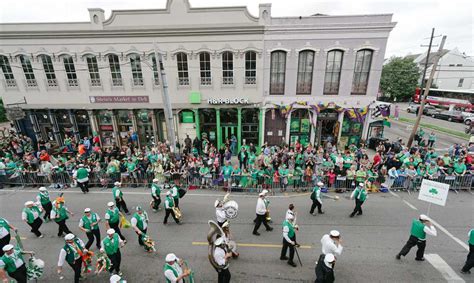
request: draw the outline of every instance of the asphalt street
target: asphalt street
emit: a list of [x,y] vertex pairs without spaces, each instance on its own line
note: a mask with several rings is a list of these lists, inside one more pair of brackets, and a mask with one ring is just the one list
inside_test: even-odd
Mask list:
[[[238,248],[241,256],[231,262],[232,282],[314,282],[315,276],[314,267],[321,250],[320,238],[334,228],[341,232],[344,249],[342,256],[338,257],[335,272],[336,282],[473,282],[474,277],[459,272],[466,258],[467,233],[474,225],[474,197],[470,192],[450,193],[446,207],[432,205],[430,215],[447,233],[438,228],[438,237],[428,237],[426,255],[433,261],[418,262],[414,260],[416,248],[400,261],[396,260],[395,256],[408,239],[412,218],[427,212],[428,204],[417,200],[417,196],[398,192],[393,194],[387,193],[371,194],[363,207],[364,215],[353,218],[348,217],[354,206],[353,201],[348,199],[349,194],[340,195],[340,200],[324,199],[323,206],[326,214],[315,216],[308,214],[311,202],[308,194],[287,194],[270,197],[271,215],[274,221],[272,232],[266,232],[263,225],[260,229],[262,236],[252,236],[257,195],[234,193],[230,197],[239,203],[239,216],[231,221],[231,230],[238,244],[244,245]],[[163,226],[164,210],[154,213],[150,211],[149,235],[156,240],[157,253],[149,254],[138,246],[135,233],[127,228],[124,233],[129,241],[122,251],[122,270],[128,282],[164,282],[162,269],[165,255],[170,252],[187,260],[195,275],[196,282],[217,282],[217,274],[208,261],[206,239],[209,219],[215,219],[214,199],[223,197],[224,193],[212,191],[191,191],[179,202],[184,218],[182,226],[173,223]],[[59,252],[65,241],[57,236],[57,224],[47,223],[40,227],[46,238],[39,239],[29,232],[29,227],[20,220],[23,202],[34,199],[37,193],[33,190],[23,190],[5,189],[0,191],[0,216],[6,218],[19,228],[26,249],[35,251],[46,263],[45,273],[42,282],[59,282],[56,269]],[[92,189],[90,194],[84,195],[76,189],[69,189],[65,194],[66,205],[76,214],[67,222],[72,231],[85,240],[85,236],[77,227],[84,208],[89,207],[103,218],[107,202],[112,200],[112,192]],[[299,251],[303,266],[294,268],[279,260],[282,237],[281,226],[289,203],[294,203],[298,212],[297,220],[300,230],[297,234],[297,240],[302,246]],[[139,205],[147,207],[151,197],[146,188],[124,189],[124,197],[130,209]],[[108,276],[104,273],[97,275],[89,275],[85,282],[107,282]],[[65,282],[71,282],[73,274],[70,266],[65,266]],[[101,232],[105,236],[105,228],[102,223]],[[58,196],[58,192],[51,192],[52,197]]]

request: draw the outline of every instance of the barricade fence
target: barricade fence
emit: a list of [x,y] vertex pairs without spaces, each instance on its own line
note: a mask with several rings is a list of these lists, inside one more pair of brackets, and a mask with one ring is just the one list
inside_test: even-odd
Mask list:
[[[325,188],[339,192],[354,189],[358,183],[364,182],[365,178],[345,176],[336,176],[331,178],[324,176],[314,178],[307,176],[293,176],[276,178],[256,175],[241,175],[225,176],[217,173],[203,175],[193,172],[182,172],[178,174],[155,174],[151,172],[143,172],[139,171],[122,173],[115,173],[111,174],[104,171],[90,171],[88,183],[89,187],[112,188],[115,182],[121,182],[123,187],[150,187],[154,179],[158,179],[159,184],[171,184],[177,181],[181,186],[193,189],[206,189],[257,192],[266,189],[276,192],[300,192],[310,191],[319,181],[323,182]],[[55,189],[61,189],[77,186],[77,182],[73,177],[73,173],[68,171],[47,173],[37,172],[8,172],[0,169],[0,186],[21,187],[36,187],[43,186]],[[412,177],[401,174],[398,178],[380,177],[369,179],[372,184],[373,192],[382,186],[394,190],[404,190],[411,192],[419,189],[422,180],[421,176]],[[473,175],[456,176],[440,175],[430,180],[449,184],[451,189],[456,191],[463,190],[472,190],[474,183]]]

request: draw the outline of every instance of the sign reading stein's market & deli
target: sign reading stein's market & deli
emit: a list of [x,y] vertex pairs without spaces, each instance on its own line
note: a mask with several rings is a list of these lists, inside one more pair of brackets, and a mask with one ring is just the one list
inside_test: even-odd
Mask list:
[[238,104],[250,104],[249,99],[241,98],[209,98],[208,101],[209,104],[225,104],[229,105]]
[[148,103],[149,101],[149,97],[147,96],[90,96],[90,103]]

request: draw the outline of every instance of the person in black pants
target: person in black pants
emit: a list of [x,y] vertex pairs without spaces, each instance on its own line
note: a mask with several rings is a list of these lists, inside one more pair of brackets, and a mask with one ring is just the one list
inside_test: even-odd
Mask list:
[[110,202],[107,204],[108,208],[105,215],[107,229],[114,229],[114,233],[116,233],[119,235],[120,239],[126,242],[125,238],[122,234],[119,226],[120,220],[120,213],[118,209],[118,208],[113,207],[115,206],[113,202]]
[[333,270],[336,259],[334,255],[330,253],[329,253],[325,255],[321,254],[316,267],[315,270],[316,274],[316,278],[315,283],[331,283],[335,281],[334,272]]
[[225,238],[221,237],[216,239],[214,243],[216,247],[215,247],[213,255],[215,261],[219,267],[217,270],[218,274],[218,283],[226,283],[230,282],[231,276],[231,274],[229,270],[228,258],[232,258],[232,253],[230,252],[227,253],[224,247],[224,239]]
[[19,255],[26,254],[30,254],[32,257],[35,253],[31,251],[24,251],[18,248],[15,248],[13,245],[9,244],[3,247],[1,251],[5,253],[5,256],[12,257],[14,256],[19,259],[22,263],[18,268],[13,260],[8,263],[4,261],[5,266],[0,271],[0,280],[8,281],[4,271],[7,271],[8,275],[19,283],[27,283],[27,271],[26,266],[24,260]]
[[90,208],[86,208],[84,211],[84,216],[80,219],[79,224],[79,228],[86,233],[86,235],[88,239],[88,241],[85,246],[86,249],[89,249],[92,245],[94,241],[94,236],[96,240],[96,246],[99,250],[100,248],[101,237],[100,232],[99,225],[98,225],[101,219],[100,218],[97,213],[93,213]]
[[474,265],[474,229],[471,229],[469,233],[469,242],[468,240],[469,246],[469,253],[467,257],[466,262],[461,271],[461,273],[465,274],[469,274],[471,273],[470,270]]
[[121,256],[120,248],[124,246],[125,242],[121,240],[119,236],[114,229],[107,229],[107,237],[104,238],[101,243],[101,247],[100,251],[106,253],[111,262],[111,266],[108,272],[117,274],[121,276],[123,274],[120,272]]
[[176,218],[176,216],[173,210],[174,205],[175,206],[173,197],[172,196],[170,191],[167,191],[165,200],[164,205],[165,203],[165,212],[166,212],[163,224],[167,224],[168,218],[171,215],[177,224],[180,224],[180,222],[178,218]]
[[271,231],[274,229],[268,225],[266,217],[266,213],[267,211],[264,199],[265,198],[265,194],[266,193],[262,192],[259,194],[259,198],[257,202],[256,211],[256,218],[255,225],[253,231],[253,235],[259,236],[258,230],[260,227],[262,223],[263,223],[267,231]]
[[63,278],[62,273],[62,268],[65,261],[70,265],[74,272],[74,283],[79,283],[81,277],[82,267],[82,258],[81,253],[86,250],[83,241],[78,238],[76,238],[74,234],[70,233],[64,237],[65,241],[65,245],[60,251],[58,263],[58,267],[57,272],[61,279]]
[[318,181],[317,186],[314,187],[312,193],[310,197],[312,201],[312,205],[310,210],[310,214],[315,215],[314,212],[315,208],[317,207],[319,215],[320,214],[324,214],[324,212],[322,210],[321,189],[321,188],[325,185],[321,182],[319,182]]
[[[288,215],[286,220],[283,223],[283,244],[281,252],[280,260],[288,260],[288,264],[294,267],[298,266],[294,263],[293,258],[294,260],[295,247],[296,247],[300,246],[296,243],[296,231],[299,229],[293,224],[294,216],[292,215]],[[289,257],[285,256],[289,247]]]
[[415,260],[418,261],[424,261],[424,253],[426,245],[426,234],[433,236],[437,236],[437,232],[435,227],[431,223],[426,215],[421,214],[418,219],[413,219],[409,239],[400,252],[396,255],[396,259],[400,260],[402,256],[406,256],[412,247],[417,246],[418,248]]

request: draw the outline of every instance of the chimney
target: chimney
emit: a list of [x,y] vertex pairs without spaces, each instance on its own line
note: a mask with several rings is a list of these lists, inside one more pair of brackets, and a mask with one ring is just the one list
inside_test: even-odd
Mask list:
[[89,8],[88,11],[89,11],[90,19],[92,27],[96,28],[97,29],[102,29],[103,27],[103,23],[105,20],[104,14],[104,10],[99,8]]

